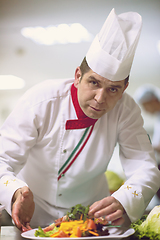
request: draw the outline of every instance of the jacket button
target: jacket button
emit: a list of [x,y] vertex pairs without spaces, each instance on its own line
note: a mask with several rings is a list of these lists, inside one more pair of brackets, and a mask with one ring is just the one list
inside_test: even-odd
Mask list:
[[60,196],[62,196],[62,194],[57,195]]
[[63,153],[66,153],[68,151],[65,149],[64,148]]

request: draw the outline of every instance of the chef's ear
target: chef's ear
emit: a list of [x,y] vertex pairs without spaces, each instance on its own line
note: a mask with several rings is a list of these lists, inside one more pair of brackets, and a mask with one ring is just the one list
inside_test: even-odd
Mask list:
[[120,100],[122,98],[123,94],[123,93],[127,88],[129,84],[129,82],[126,83],[121,95]]
[[126,90],[129,84],[129,83],[128,81],[125,85],[123,92]]
[[74,85],[77,89],[78,87],[78,85],[81,79],[81,72],[80,67],[77,67],[75,71],[75,76]]

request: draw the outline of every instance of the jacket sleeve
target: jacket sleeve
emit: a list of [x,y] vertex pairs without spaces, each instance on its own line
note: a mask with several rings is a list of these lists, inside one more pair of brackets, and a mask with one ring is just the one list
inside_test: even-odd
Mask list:
[[17,189],[27,185],[26,183],[20,180],[16,176],[21,169],[24,165],[26,163],[30,148],[35,144],[37,137],[38,133],[34,114],[31,108],[29,108],[28,103],[23,97],[18,103],[14,110],[6,120],[0,130],[0,203],[4,205],[9,214],[11,214],[11,203],[12,197],[14,193]]
[[150,201],[160,186],[160,171],[158,170],[154,154],[151,143],[149,137],[143,127],[143,118],[142,120],[140,109],[131,97],[126,97],[123,107],[121,107],[120,111],[121,113],[119,119],[119,131],[118,138],[120,155],[120,159],[127,179],[123,186],[117,191],[113,195],[123,206],[127,214],[132,222],[135,221],[141,217]]

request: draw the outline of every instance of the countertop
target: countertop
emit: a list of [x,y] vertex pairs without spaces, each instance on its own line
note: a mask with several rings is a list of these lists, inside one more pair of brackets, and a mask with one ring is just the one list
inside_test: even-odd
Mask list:
[[23,240],[25,239],[21,237],[21,232],[14,226],[2,226],[1,229],[1,240]]

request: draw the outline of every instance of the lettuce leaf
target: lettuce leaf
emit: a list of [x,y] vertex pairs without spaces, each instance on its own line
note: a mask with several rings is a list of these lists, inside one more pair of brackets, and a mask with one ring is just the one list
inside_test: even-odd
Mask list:
[[59,230],[59,227],[54,227],[54,229],[50,231],[46,232],[45,233],[41,227],[37,227],[39,228],[35,231],[35,236],[38,237],[38,236],[41,237],[49,237],[53,234]]
[[155,206],[151,211],[148,216],[146,215],[145,215],[139,220],[135,222],[130,225],[131,228],[134,228],[135,232],[131,239],[133,240],[136,239],[143,239],[156,240],[160,240],[160,206]]

